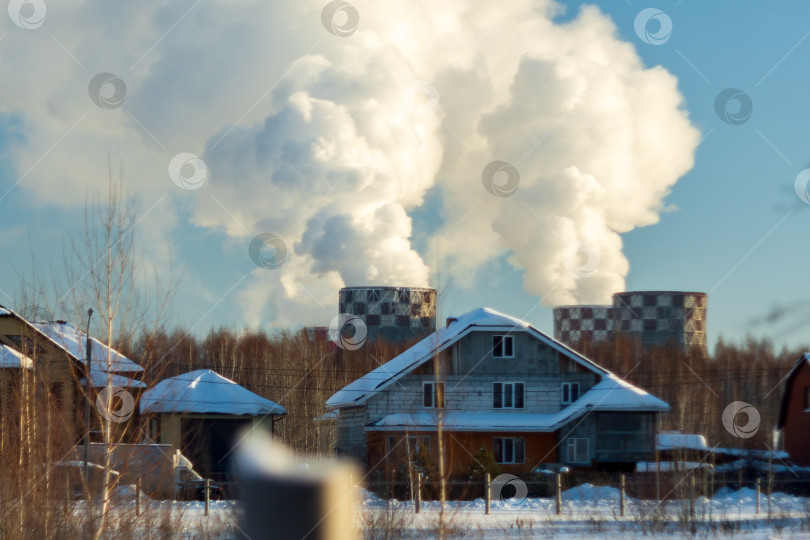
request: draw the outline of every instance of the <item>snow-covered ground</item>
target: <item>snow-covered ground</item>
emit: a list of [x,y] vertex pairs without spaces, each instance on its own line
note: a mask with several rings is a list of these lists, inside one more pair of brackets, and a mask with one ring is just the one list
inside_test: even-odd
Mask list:
[[[447,504],[445,514],[451,536],[467,538],[508,538],[543,537],[567,539],[620,537],[624,540],[636,538],[683,538],[810,539],[810,500],[778,493],[760,498],[760,513],[756,514],[756,493],[751,489],[719,491],[712,499],[701,498],[696,501],[694,527],[679,520],[688,513],[688,502],[672,501],[659,505],[653,502],[627,498],[625,516],[619,514],[619,490],[609,487],[597,487],[586,484],[563,492],[561,515],[556,515],[556,504],[554,498],[529,498],[517,504],[507,501],[492,501],[490,514],[485,516],[485,502],[481,499],[470,501],[455,501]],[[422,502],[422,513],[414,515],[412,503],[381,500],[366,491],[364,495],[365,523],[370,534],[387,524],[400,526],[405,538],[434,537],[438,522],[439,503],[431,501]]]
[[[445,509],[445,522],[451,538],[474,538],[490,540],[504,538],[606,539],[620,536],[622,540],[658,538],[755,539],[810,539],[810,499],[777,493],[761,497],[760,514],[756,514],[756,493],[749,488],[738,491],[721,490],[711,499],[701,498],[696,501],[694,528],[687,522],[679,521],[688,511],[688,501],[669,501],[663,505],[627,498],[625,516],[619,516],[619,491],[610,487],[597,487],[586,484],[564,492],[561,515],[556,515],[554,498],[529,498],[518,504],[507,501],[492,501],[490,514],[486,516],[484,500],[447,502]],[[357,521],[365,528],[365,538],[436,538],[440,511],[438,501],[423,501],[420,515],[415,514],[411,501],[390,501],[378,498],[364,490],[360,490],[362,504]],[[152,510],[172,507],[172,525],[185,532],[185,538],[239,538],[238,519],[238,503],[231,501],[211,501],[210,516],[204,516],[204,505],[200,502],[153,502]]]

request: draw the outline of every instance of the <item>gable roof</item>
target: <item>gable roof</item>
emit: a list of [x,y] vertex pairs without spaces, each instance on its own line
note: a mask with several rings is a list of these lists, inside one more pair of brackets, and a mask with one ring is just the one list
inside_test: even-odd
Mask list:
[[[53,321],[51,322],[31,322],[32,325],[64,350],[68,352],[81,363],[86,363],[86,346],[87,334],[70,323],[63,321]],[[136,373],[144,371],[142,367],[111,347],[105,345],[91,336],[90,340],[92,357],[92,363],[99,367],[102,371],[107,371],[107,363],[109,359],[111,373]]]
[[287,411],[283,407],[250,391],[231,380],[224,377],[211,370],[197,370],[164,380],[143,394],[140,403],[141,413],[183,413],[245,415],[284,415]]
[[669,410],[668,404],[631,385],[577,352],[533,327],[529,323],[488,308],[478,308],[460,316],[448,326],[438,330],[398,356],[341,389],[328,399],[325,405],[331,409],[361,405],[368,399],[425,363],[437,354],[473,331],[527,332],[542,342],[602,377],[602,381],[580,397],[583,404],[602,393],[602,399],[591,404],[599,403],[603,411],[612,406],[626,411],[628,407],[638,410]]
[[[84,355],[87,334],[78,329],[73,325],[64,321],[46,322],[31,322],[12,310],[0,305],[0,317],[13,317],[48,342],[64,352],[74,361],[86,367],[86,359]],[[117,351],[105,345],[96,339],[91,337],[92,358],[98,361],[92,363],[91,383],[93,387],[101,387],[106,386],[108,381],[106,361],[108,354],[112,363],[109,372],[113,374],[120,373],[133,375],[144,371],[141,366],[127,358]],[[111,384],[124,387],[145,387],[146,385],[130,377],[113,375]],[[82,384],[87,384],[83,377]]]
[[783,395],[777,424],[777,428],[780,429],[784,427],[786,420],[789,396],[793,380],[796,376],[802,367],[810,363],[810,353],[805,353],[799,357],[794,365],[785,377],[785,390]]

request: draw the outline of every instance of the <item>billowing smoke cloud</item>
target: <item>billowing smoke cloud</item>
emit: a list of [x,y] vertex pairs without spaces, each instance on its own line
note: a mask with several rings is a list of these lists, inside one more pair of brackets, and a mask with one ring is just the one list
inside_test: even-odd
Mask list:
[[[152,231],[175,227],[186,211],[192,225],[224,231],[233,241],[247,244],[258,232],[273,233],[286,242],[288,258],[275,270],[256,268],[235,290],[246,324],[293,324],[327,321],[340,286],[366,284],[427,285],[431,270],[411,243],[411,212],[422,203],[429,189],[437,185],[444,205],[430,243],[443,258],[442,271],[464,282],[491,259],[507,255],[512,266],[525,270],[525,289],[550,304],[603,301],[623,287],[628,268],[619,234],[657,221],[667,191],[692,165],[699,134],[688,122],[674,78],[661,68],[645,69],[631,45],[620,40],[611,21],[594,8],[584,8],[570,23],[554,23],[559,7],[548,1],[519,1],[509,10],[490,2],[356,2],[357,28],[350,13],[336,11],[331,33],[322,20],[324,2],[271,3],[243,0],[154,7],[119,6],[114,13],[101,1],[50,9],[41,30],[9,29],[0,57],[18,76],[18,87],[0,87],[2,113],[26,112],[24,142],[20,143],[16,165],[20,173],[37,164],[21,187],[43,203],[76,205],[83,202],[84,186],[104,168],[106,152],[124,159],[145,209],[168,191],[172,197],[141,226]],[[206,163],[208,175],[200,189],[184,192],[167,180],[167,164],[179,152],[197,153]],[[126,82],[126,98],[119,110],[105,110],[86,98],[90,79],[98,72],[113,72]],[[496,159],[511,165],[520,177],[516,192],[507,198],[494,195],[482,185],[482,170]],[[38,59],[64,55],[52,70],[35,69]],[[502,171],[493,178],[496,189],[508,174]]]

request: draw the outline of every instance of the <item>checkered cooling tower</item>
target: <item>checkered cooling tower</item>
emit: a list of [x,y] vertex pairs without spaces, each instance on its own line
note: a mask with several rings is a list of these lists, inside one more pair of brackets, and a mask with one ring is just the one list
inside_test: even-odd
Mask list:
[[612,307],[608,305],[567,305],[553,308],[554,324],[554,338],[570,346],[578,343],[584,339],[594,342],[599,341],[607,341],[611,336],[613,329]]
[[424,337],[436,331],[436,290],[431,288],[403,287],[349,287],[341,289],[339,293],[339,313],[348,313],[360,317],[367,326],[369,340],[383,339],[395,342],[401,342]]
[[707,294],[698,292],[662,291],[636,291],[613,294],[614,331],[636,338],[646,345],[662,345],[675,342],[687,349],[696,346],[706,349]]

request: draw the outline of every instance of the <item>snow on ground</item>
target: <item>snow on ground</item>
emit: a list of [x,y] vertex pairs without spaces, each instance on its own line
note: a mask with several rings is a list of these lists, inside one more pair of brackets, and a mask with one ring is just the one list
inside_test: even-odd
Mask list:
[[[553,538],[561,540],[613,538],[620,535],[622,540],[645,539],[721,539],[766,540],[810,539],[810,499],[779,493],[761,497],[761,511],[756,515],[756,493],[750,489],[718,491],[712,499],[700,498],[695,503],[695,527],[679,524],[679,518],[688,507],[688,501],[669,501],[663,505],[628,498],[625,517],[618,515],[619,491],[615,488],[585,484],[565,491],[562,495],[562,512],[556,516],[554,498],[530,498],[517,504],[510,501],[492,501],[490,515],[485,515],[485,500],[451,501],[446,504],[445,518],[451,538],[507,539],[520,538]],[[365,538],[436,538],[440,505],[435,501],[423,501],[421,514],[414,514],[412,502],[380,499],[366,490],[358,489],[362,504],[357,521],[365,530]],[[203,502],[149,502],[153,510],[172,508],[172,520],[182,532],[178,537],[193,538],[238,538],[239,504],[232,501],[211,501],[210,516],[205,516]]]
[[[652,501],[640,501],[628,498],[624,517],[619,515],[619,490],[612,487],[584,485],[563,492],[561,514],[556,516],[556,504],[554,498],[530,498],[518,503],[507,501],[492,501],[490,515],[484,515],[485,503],[482,499],[448,502],[445,512],[452,536],[460,538],[510,538],[551,537],[560,539],[605,538],[621,535],[623,540],[638,538],[679,538],[810,539],[810,499],[776,493],[769,497],[761,496],[761,513],[756,515],[756,493],[749,488],[738,491],[721,490],[711,499],[701,498],[696,501],[694,535],[689,524],[684,530],[678,520],[688,509],[688,501],[672,501],[659,505]],[[385,523],[397,522],[397,512],[402,514],[401,522],[405,538],[434,538],[440,506],[436,501],[423,501],[420,515],[414,515],[412,503],[381,500],[364,490],[363,496],[365,510],[378,518],[366,518],[364,523],[379,527]]]

